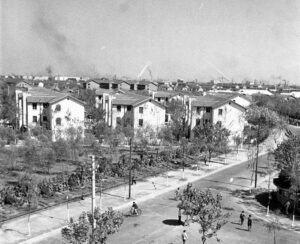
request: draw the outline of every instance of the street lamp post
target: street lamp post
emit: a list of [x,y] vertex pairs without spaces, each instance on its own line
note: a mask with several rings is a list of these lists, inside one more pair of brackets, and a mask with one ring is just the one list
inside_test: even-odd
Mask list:
[[129,185],[129,190],[128,199],[132,198],[131,197],[131,185],[132,175],[131,177],[132,171],[131,159],[132,149],[132,138],[130,138],[130,151],[129,166],[129,183],[128,181]]

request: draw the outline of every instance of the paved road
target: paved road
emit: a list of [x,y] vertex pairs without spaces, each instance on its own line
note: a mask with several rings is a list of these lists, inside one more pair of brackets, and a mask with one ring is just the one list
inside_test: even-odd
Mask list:
[[[181,243],[180,236],[183,229],[187,230],[189,237],[188,243],[200,243],[200,237],[198,231],[198,227],[195,223],[189,227],[184,227],[176,225],[177,214],[177,210],[176,206],[179,202],[172,200],[174,194],[173,192],[159,196],[140,205],[143,210],[143,215],[138,217],[132,217],[126,218],[124,223],[119,232],[108,239],[108,244],[146,244],[150,243],[171,244]],[[234,198],[231,194],[234,189],[246,189],[250,187],[251,180],[250,179],[251,172],[247,167],[247,163],[243,163],[232,168],[225,170],[193,183],[193,186],[203,188],[210,188],[215,191],[221,192],[223,196],[224,206],[232,214],[228,224],[218,233],[223,243],[246,243],[254,243],[258,244],[269,243],[273,243],[273,236],[269,234],[264,226],[264,222],[258,219],[254,219],[253,228],[252,232],[248,232],[245,225],[241,226],[237,223],[239,214],[244,206],[240,204],[238,199]],[[300,243],[300,234],[285,230],[280,230],[277,234],[277,243]],[[64,243],[59,235],[39,243]],[[260,166],[259,171],[265,171],[266,157],[260,159]],[[218,243],[215,239],[211,239],[206,243]],[[232,177],[234,182],[229,182]]]

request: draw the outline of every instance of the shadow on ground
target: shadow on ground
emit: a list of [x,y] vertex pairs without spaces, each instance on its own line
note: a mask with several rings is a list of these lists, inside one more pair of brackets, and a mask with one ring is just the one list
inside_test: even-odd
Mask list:
[[166,219],[168,220],[163,220],[162,222],[167,225],[174,226],[176,226],[183,225],[179,223],[177,219]]

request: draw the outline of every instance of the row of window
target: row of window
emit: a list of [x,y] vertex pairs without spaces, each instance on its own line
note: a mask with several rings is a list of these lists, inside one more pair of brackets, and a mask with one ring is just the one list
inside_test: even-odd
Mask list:
[[[59,104],[57,104],[55,108],[55,111],[61,111],[61,105]],[[33,110],[37,110],[37,103],[32,103],[32,108]],[[49,106],[49,104],[48,103],[44,103],[43,106],[43,108],[48,108]]]
[[[139,113],[142,114],[143,114],[143,107],[139,107]],[[132,110],[132,106],[128,105],[130,106],[127,106],[127,111],[131,111]],[[119,111],[120,112],[122,107],[120,106],[122,105],[118,105],[117,107],[117,111]]]
[[[222,115],[223,113],[223,109],[219,109],[218,111],[218,115]],[[211,108],[207,107],[206,106],[206,111],[207,113],[211,113]],[[201,107],[197,107],[197,114],[200,114],[201,112]]]
[[[165,97],[165,101],[168,102],[169,100],[168,96],[166,99]],[[159,103],[160,102],[162,98],[158,98]]]
[[[61,118],[56,118],[56,125],[61,125]],[[38,117],[37,116],[33,116],[32,122],[33,121],[35,123],[39,122],[38,121]],[[47,122],[48,121],[47,116],[43,116],[43,122]]]

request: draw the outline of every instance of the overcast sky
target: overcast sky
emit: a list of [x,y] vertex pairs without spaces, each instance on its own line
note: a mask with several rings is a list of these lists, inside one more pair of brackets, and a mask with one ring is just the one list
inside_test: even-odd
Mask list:
[[[238,81],[245,78],[254,79],[265,79],[280,76],[300,85],[300,0],[294,0],[39,0],[1,0],[1,64],[1,73],[31,74],[46,74],[46,67],[51,66],[54,74],[95,76],[110,75],[124,76],[135,78],[148,62],[154,78],[174,79],[178,78],[203,80],[224,76]],[[142,77],[149,78],[149,72],[145,72]]]

